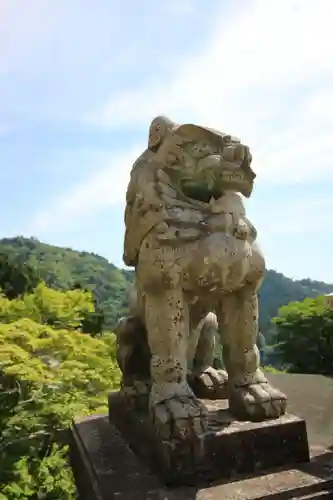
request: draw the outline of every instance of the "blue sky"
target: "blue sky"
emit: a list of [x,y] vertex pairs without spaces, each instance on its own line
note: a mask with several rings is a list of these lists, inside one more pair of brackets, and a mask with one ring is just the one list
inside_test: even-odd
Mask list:
[[175,121],[200,123],[237,135],[251,147],[257,179],[253,196],[247,203],[249,216],[258,229],[259,239],[269,267],[296,278],[307,277],[333,282],[333,33],[332,26],[333,4],[331,0],[233,0],[169,0],[164,2],[100,0],[0,0],[0,237],[19,235],[34,236],[48,243],[99,253],[118,265],[122,265],[124,197],[132,163],[145,147],[149,123],[155,115],[165,114]]

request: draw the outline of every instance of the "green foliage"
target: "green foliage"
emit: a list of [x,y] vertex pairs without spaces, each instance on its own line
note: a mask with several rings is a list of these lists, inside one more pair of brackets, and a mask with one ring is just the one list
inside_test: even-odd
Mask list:
[[[105,329],[113,330],[119,318],[127,313],[127,291],[129,284],[133,282],[133,272],[118,269],[103,258],[95,254],[84,252],[79,252],[42,243],[33,238],[16,237],[18,238],[4,239],[0,240],[0,252],[7,255],[18,264],[27,264],[38,272],[41,278],[49,287],[60,290],[68,290],[73,288],[74,284],[79,284],[84,289],[93,291],[97,304],[96,311],[103,314]],[[321,294],[333,292],[333,285],[307,279],[299,281],[294,281],[274,271],[268,271],[260,292],[260,329],[265,336],[267,342],[270,343],[270,338],[274,333],[274,328],[271,324],[271,318],[277,315],[280,306],[296,300],[302,300],[307,297],[314,297]],[[93,334],[92,330],[99,334],[98,317],[89,316],[91,320],[96,322],[96,329],[91,323],[83,328]]]
[[[113,330],[119,318],[127,313],[127,290],[129,285],[133,280],[133,272],[120,270],[103,258],[95,254],[86,252],[79,252],[42,243],[33,238],[16,237],[18,238],[7,238],[0,240],[0,252],[9,256],[17,265],[24,264],[37,271],[43,281],[50,287],[57,290],[70,290],[79,285],[83,289],[92,291],[98,306],[96,311],[103,314],[105,329]],[[99,317],[90,317],[90,321],[97,321],[96,329],[85,325],[84,330],[98,330]]]
[[[0,500],[29,499],[71,500],[75,498],[75,490],[71,470],[68,464],[67,430],[74,416],[106,412],[107,393],[119,384],[120,375],[115,358],[115,336],[109,332],[97,337],[82,333],[101,334],[103,318],[107,328],[111,330],[119,318],[127,312],[126,290],[133,279],[132,271],[120,270],[97,255],[46,245],[35,239],[19,238],[0,240],[0,349]],[[333,351],[333,312],[328,310],[322,298],[293,303],[280,309],[280,315],[271,327],[270,322],[280,306],[289,302],[333,291],[333,285],[307,280],[293,281],[273,271],[268,272],[260,293],[261,309],[261,329],[266,337],[273,333],[285,363],[291,364],[293,370],[320,373],[332,373]],[[259,337],[259,347],[264,348],[264,337]],[[266,371],[278,371],[271,367],[265,367]]]
[[271,322],[272,318],[277,315],[280,307],[288,304],[294,301],[301,301],[307,298],[311,298],[328,293],[333,292],[333,285],[308,279],[300,280],[292,280],[277,272],[271,270],[266,273],[266,277],[259,292],[260,306],[260,329],[265,336],[267,343],[270,344],[275,333],[275,329]]
[[29,318],[39,323],[50,325],[56,328],[61,328],[65,327],[72,328],[78,328],[87,314],[93,312],[94,308],[91,295],[90,293],[77,290],[73,290],[61,293],[51,289],[41,282],[33,293],[27,294],[21,299],[9,300],[0,300],[0,316],[3,322],[8,322],[17,320],[21,318]]
[[32,291],[39,282],[39,277],[37,271],[29,266],[25,263],[16,262],[10,258],[7,254],[0,254],[0,287],[7,298],[12,299],[20,296],[27,292]]
[[[86,289],[83,290],[91,295],[94,305],[93,311],[86,312],[80,324],[80,328],[82,332],[87,333],[94,336],[101,334],[103,329],[104,323],[104,312],[97,299],[96,296]],[[82,290],[81,284],[75,283],[73,289],[74,290]]]
[[50,289],[40,283],[34,292],[11,301],[2,295],[0,299],[0,414],[0,442],[0,497],[10,500],[28,498],[70,500],[75,498],[75,489],[71,471],[67,459],[67,429],[74,416],[106,411],[107,393],[119,384],[120,376],[115,359],[115,339],[111,333],[97,339],[79,332],[77,328],[85,314],[93,309],[91,294],[80,290],[62,292]]
[[263,371],[267,373],[271,373],[275,374],[284,373],[287,371],[285,370],[280,370],[270,365],[266,365],[268,366],[263,366]]
[[333,375],[333,311],[327,307],[325,298],[321,296],[313,299],[309,298],[301,302],[293,302],[285,306],[280,308],[279,317],[273,318],[277,329],[275,339],[281,358],[285,364],[289,366],[290,371],[305,373],[318,373],[326,375]]

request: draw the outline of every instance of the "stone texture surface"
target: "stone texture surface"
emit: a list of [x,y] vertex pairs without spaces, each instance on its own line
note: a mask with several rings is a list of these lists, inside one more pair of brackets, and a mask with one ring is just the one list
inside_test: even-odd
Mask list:
[[321,375],[280,373],[276,374],[267,373],[266,375],[270,382],[288,395],[288,407],[290,412],[306,420],[309,440],[312,445],[328,446],[333,444],[333,378],[327,377]]
[[188,440],[180,439],[176,440],[162,439],[156,432],[147,409],[133,406],[133,399],[124,396],[122,392],[109,394],[109,414],[110,420],[120,432],[131,448],[165,484],[194,485],[224,477],[229,478],[242,473],[255,473],[278,466],[285,466],[310,459],[305,421],[291,415],[284,415],[279,418],[257,423],[246,421],[242,422],[235,420],[229,412],[227,401],[202,401],[208,411],[208,431],[195,439]]
[[[225,397],[223,389],[225,377],[212,368],[214,335],[213,326],[218,322],[223,348],[224,363],[228,373],[228,396],[230,409],[236,417],[259,420],[282,415],[286,408],[286,396],[270,385],[259,368],[260,361],[256,341],[258,333],[258,306],[257,293],[265,273],[265,261],[256,240],[257,231],[247,217],[241,195],[250,197],[256,176],[251,167],[252,157],[248,147],[235,137],[209,128],[191,124],[179,125],[164,117],[158,117],[150,124],[148,147],[133,165],[126,196],[124,256],[125,264],[135,267],[136,279],[136,291],[132,291],[132,317],[123,319],[117,330],[118,361],[123,372],[123,388],[127,395],[149,395],[150,412],[154,426],[162,438],[191,440],[207,429],[207,413],[197,397],[206,393],[216,398]],[[140,344],[135,337],[141,338],[145,330],[146,337]],[[144,352],[138,356],[138,343]],[[197,382],[190,387],[188,380]]]
[[168,488],[138,459],[115,428],[108,422],[108,418],[104,416],[76,421],[73,427],[73,444],[71,448],[71,458],[80,500],[235,500],[288,500],[293,499],[304,500],[333,498],[333,453],[321,447],[314,448],[311,462],[296,465],[288,469],[282,468],[272,470],[267,473],[254,476],[238,476],[229,481],[223,480],[203,486],[187,486]]
[[71,458],[81,500],[107,499],[128,500],[219,500],[223,499],[236,500],[257,500],[267,498],[271,500],[310,499],[333,498],[333,417],[332,413],[333,379],[316,375],[274,374],[267,373],[267,378],[274,384],[287,394],[290,404],[290,410],[297,415],[306,419],[311,451],[311,461],[286,468],[276,469],[250,476],[238,476],[199,487],[166,488],[144,463],[138,459],[121,435],[109,422],[107,416],[77,420],[72,430]]

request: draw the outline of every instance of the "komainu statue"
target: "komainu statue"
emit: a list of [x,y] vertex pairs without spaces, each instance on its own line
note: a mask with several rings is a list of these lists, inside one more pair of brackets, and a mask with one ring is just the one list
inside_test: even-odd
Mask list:
[[[257,292],[265,274],[265,260],[256,242],[256,230],[246,216],[242,196],[249,197],[252,193],[255,174],[251,168],[251,155],[249,149],[236,138],[218,131],[190,124],[178,125],[164,117],[156,117],[150,126],[148,148],[134,163],[126,196],[124,263],[135,268],[136,282],[131,294],[131,317],[122,319],[117,329],[118,361],[123,374],[123,390],[129,394],[149,392],[149,407],[154,424],[159,434],[164,437],[198,435],[204,431],[207,423],[206,410],[195,389],[194,378],[213,388],[213,397],[222,397],[219,388],[226,385],[230,411],[237,418],[252,420],[276,418],[286,411],[286,396],[270,385],[259,367],[259,353],[256,344],[258,329],[258,305]],[[223,348],[223,359],[227,375],[212,368],[214,336],[218,324]]]

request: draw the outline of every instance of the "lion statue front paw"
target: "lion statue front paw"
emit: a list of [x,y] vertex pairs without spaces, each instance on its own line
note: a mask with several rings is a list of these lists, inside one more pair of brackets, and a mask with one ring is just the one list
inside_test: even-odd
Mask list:
[[185,383],[181,385],[169,383],[159,386],[154,384],[151,391],[150,400],[150,410],[156,431],[160,438],[168,441],[175,440],[183,440],[199,438],[207,429],[208,419],[207,411],[205,407],[194,395],[190,389]]
[[226,371],[222,370],[217,370],[210,366],[205,369],[199,371],[195,370],[189,377],[189,383],[195,394],[198,398],[214,400],[227,398],[227,388],[228,376]]
[[277,418],[286,412],[287,399],[285,395],[277,389],[273,387],[266,381],[261,381],[242,386],[229,388],[229,404],[230,410],[235,417],[245,420],[256,421],[262,421],[266,419],[272,419]]

